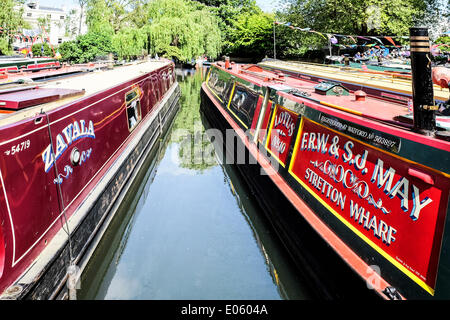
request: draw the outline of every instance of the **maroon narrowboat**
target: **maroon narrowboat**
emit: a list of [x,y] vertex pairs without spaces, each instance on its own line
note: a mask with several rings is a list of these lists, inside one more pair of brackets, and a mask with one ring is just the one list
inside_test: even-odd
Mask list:
[[[213,64],[201,90],[202,110],[211,125],[223,131],[234,130],[238,143],[245,146],[246,161],[236,163],[278,234],[295,261],[303,268],[308,265],[311,270],[310,278],[319,293],[328,298],[339,296],[339,288],[327,287],[324,275],[332,276],[337,284],[346,274],[358,275],[355,282],[340,282],[341,286],[350,285],[372,292],[386,299],[450,299],[450,220],[449,216],[450,152],[449,131],[436,125],[437,107],[434,100],[430,66],[426,57],[430,47],[422,45],[428,38],[427,29],[411,28],[411,40],[414,116],[413,122],[407,120],[411,113],[404,103],[367,95],[363,90],[351,91],[339,82],[326,82],[314,83],[256,65],[238,65],[227,61]],[[227,151],[239,157],[235,150],[228,150],[234,143],[227,140]],[[324,255],[319,249],[328,250]]]
[[80,275],[102,234],[113,217],[121,197],[126,192],[146,157],[157,144],[160,136],[166,132],[177,110],[180,91],[175,75],[174,64],[167,60],[137,62],[111,69],[88,72],[74,68],[37,72],[22,82],[19,75],[0,86],[0,299],[52,299],[73,297],[75,287],[66,286],[67,281],[71,282]]

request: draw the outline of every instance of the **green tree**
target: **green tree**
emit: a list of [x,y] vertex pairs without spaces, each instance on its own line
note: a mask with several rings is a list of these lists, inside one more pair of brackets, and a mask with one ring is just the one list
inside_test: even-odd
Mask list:
[[[354,35],[376,35],[407,36],[410,28],[423,19],[427,10],[439,0],[311,0],[286,0],[286,8],[278,13],[278,19],[292,23],[301,28],[308,28],[325,33],[334,33]],[[300,54],[312,48],[319,48],[327,44],[328,40],[314,33],[298,32],[280,25],[276,30],[278,37],[277,46],[286,54]]]
[[72,40],[70,41],[66,41],[61,44],[58,48],[58,50],[60,53],[63,61],[72,62],[78,62],[82,54],[82,52],[79,46],[78,45],[76,40]]
[[[44,42],[45,43],[37,43],[32,46],[32,50],[31,48],[34,57],[39,57],[43,56],[47,57],[51,57],[53,56],[53,52],[51,48],[48,43]],[[42,52],[42,48],[44,49]]]
[[235,44],[237,29],[241,27],[245,17],[262,14],[262,12],[256,4],[256,0],[200,0],[199,2],[211,7],[211,9],[219,19],[219,27],[221,31],[223,41],[222,42],[222,53],[228,55],[249,56],[245,51],[245,47],[240,47]]
[[132,58],[141,55],[144,49],[146,40],[146,35],[140,30],[135,28],[127,27],[119,30],[112,38],[112,45],[113,49],[117,54],[120,59],[125,58]]
[[[89,0],[78,0],[78,3],[80,7],[80,11],[78,23],[78,35],[82,34],[81,33],[82,24],[85,8],[88,1]],[[74,13],[73,10],[72,13]]]
[[27,23],[22,19],[23,10],[22,6],[26,0],[0,0],[0,27],[2,28],[0,32],[0,54],[4,55],[13,53],[11,47],[15,34],[20,33],[23,28],[29,27]]
[[86,6],[86,23],[88,27],[88,32],[91,32],[101,34],[110,34],[111,36],[114,34],[115,30],[112,23],[113,17],[113,12],[112,8],[108,4],[111,2],[104,0],[88,0]]
[[252,57],[256,59],[259,59],[271,53],[273,49],[272,37],[274,16],[263,12],[257,12],[259,13],[247,14],[239,14],[232,27],[233,31],[229,40],[231,44],[228,49],[231,54],[242,57]]
[[61,60],[78,63],[84,63],[93,61],[99,58],[106,57],[109,53],[113,53],[114,49],[112,43],[112,35],[104,32],[88,32],[88,33],[77,37],[77,39],[72,41],[67,41],[61,44],[58,49],[63,59]]
[[215,59],[220,54],[221,48],[221,35],[216,16],[211,13],[207,7],[189,0],[154,0],[145,5],[146,13],[142,18],[145,23],[142,28],[148,33],[149,43],[149,51],[152,55],[156,54],[177,59],[181,61],[188,61],[204,54]]

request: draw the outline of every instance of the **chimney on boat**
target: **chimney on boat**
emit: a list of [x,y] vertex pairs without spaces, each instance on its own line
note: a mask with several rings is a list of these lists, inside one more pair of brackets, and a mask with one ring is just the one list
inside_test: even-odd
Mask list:
[[436,128],[436,118],[435,111],[438,109],[434,102],[434,96],[431,70],[430,47],[428,32],[428,28],[419,27],[410,28],[410,52],[411,62],[412,82],[413,108],[414,130],[427,135],[433,134]]

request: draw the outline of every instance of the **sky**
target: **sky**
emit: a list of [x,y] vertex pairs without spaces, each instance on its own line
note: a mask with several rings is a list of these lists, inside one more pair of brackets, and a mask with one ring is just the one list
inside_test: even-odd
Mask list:
[[[63,6],[65,6],[69,8],[73,6],[77,6],[77,1],[75,0],[38,0],[41,5],[60,8]],[[266,12],[271,12],[277,5],[279,1],[280,0],[256,0],[256,2],[261,9]]]

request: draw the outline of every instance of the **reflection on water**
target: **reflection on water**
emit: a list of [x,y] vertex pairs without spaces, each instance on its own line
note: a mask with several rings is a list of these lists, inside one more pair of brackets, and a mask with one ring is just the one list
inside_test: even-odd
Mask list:
[[202,73],[178,76],[182,92],[181,107],[168,134],[151,156],[147,159],[144,170],[123,202],[119,213],[112,223],[83,274],[78,295],[80,299],[303,299],[311,298],[309,292],[297,276],[290,260],[234,168],[228,165],[219,165],[214,157],[199,156],[196,152],[206,148],[214,149],[204,133],[208,125],[199,113]]

